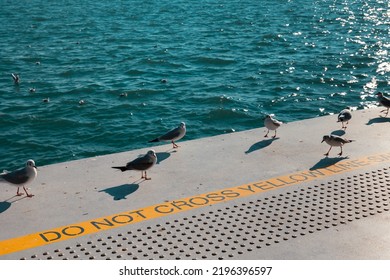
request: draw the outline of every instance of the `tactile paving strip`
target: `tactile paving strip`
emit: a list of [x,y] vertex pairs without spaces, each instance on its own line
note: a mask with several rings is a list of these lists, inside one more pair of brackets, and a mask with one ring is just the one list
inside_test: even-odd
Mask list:
[[123,228],[114,235],[89,237],[85,244],[74,242],[74,246],[61,247],[38,254],[22,257],[21,259],[152,259],[178,259],[238,259],[243,255],[267,247],[306,235],[344,224],[389,210],[390,188],[390,167],[350,176],[311,186],[301,187],[292,190],[276,194],[268,193],[257,199],[247,200],[232,206],[224,204],[214,206],[196,214],[169,220],[144,227],[133,228],[127,231]]

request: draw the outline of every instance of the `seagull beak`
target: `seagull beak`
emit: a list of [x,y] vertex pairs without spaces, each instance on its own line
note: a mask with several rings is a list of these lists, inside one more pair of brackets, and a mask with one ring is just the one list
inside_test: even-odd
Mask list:
[[324,142],[324,138],[321,142],[322,144]]

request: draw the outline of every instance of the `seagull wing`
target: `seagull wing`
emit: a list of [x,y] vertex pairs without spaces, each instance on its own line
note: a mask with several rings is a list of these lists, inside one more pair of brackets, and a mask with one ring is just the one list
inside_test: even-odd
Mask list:
[[127,164],[126,166],[128,170],[144,170],[148,169],[154,165],[154,162],[152,158],[147,155],[140,157],[128,163]]
[[280,125],[281,127],[282,122],[272,118],[272,120],[271,118],[272,122],[274,125],[279,127]]
[[5,173],[4,172],[1,176],[3,179],[13,184],[22,184],[26,183],[29,179],[29,178],[26,172],[25,168],[11,172]]
[[173,140],[179,137],[180,135],[180,127],[176,127],[178,128],[175,128],[163,135],[158,138],[163,141],[168,141]]
[[381,102],[380,102],[383,106],[387,107],[390,107],[390,98],[383,96],[382,95]]

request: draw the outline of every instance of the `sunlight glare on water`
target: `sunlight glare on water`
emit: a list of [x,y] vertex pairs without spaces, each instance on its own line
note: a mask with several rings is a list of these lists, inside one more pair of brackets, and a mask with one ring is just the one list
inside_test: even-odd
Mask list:
[[[0,36],[0,123],[2,128],[0,169],[19,167],[30,157],[41,165],[147,147],[148,141],[183,121],[187,124],[186,140],[262,127],[264,115],[272,113],[279,119],[286,122],[335,113],[348,106],[360,109],[378,105],[374,95],[379,90],[388,93],[390,66],[389,55],[389,4],[387,0],[325,0],[317,1],[301,0],[279,1],[270,0],[250,1],[185,0],[173,1],[106,1],[76,0],[46,1],[41,0],[21,1],[0,0]],[[20,84],[14,84],[10,73],[20,74]]]

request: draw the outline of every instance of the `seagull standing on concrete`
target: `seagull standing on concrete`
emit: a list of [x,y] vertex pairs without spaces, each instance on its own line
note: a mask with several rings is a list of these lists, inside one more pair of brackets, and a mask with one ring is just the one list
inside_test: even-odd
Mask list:
[[268,137],[268,134],[270,130],[274,130],[275,132],[274,136],[271,138],[275,138],[276,136],[276,130],[281,126],[282,122],[279,121],[272,117],[272,115],[267,115],[264,121],[264,124],[267,129],[268,129],[266,135],[263,137]]
[[[345,129],[347,128],[347,123],[348,125],[349,120],[351,120],[352,116],[350,109],[350,107],[347,107],[340,112],[338,116],[338,122],[342,122],[342,129],[346,130]],[[346,123],[345,125],[343,124]]]
[[36,178],[37,174],[37,168],[34,161],[30,159],[26,162],[26,166],[23,168],[10,172],[6,171],[0,174],[0,182],[5,182],[17,186],[17,196],[21,196],[24,193],[20,193],[19,190],[20,186],[23,186],[23,188],[27,196],[27,197],[31,197],[34,195],[28,193],[25,187],[25,185],[26,185],[31,182]]
[[386,115],[383,117],[386,117],[388,115],[390,107],[390,98],[384,96],[382,92],[379,92],[376,94],[378,98],[380,104],[387,108],[387,109],[381,111],[381,112],[385,112],[386,110]]
[[146,171],[156,164],[157,160],[157,158],[156,154],[154,150],[149,150],[145,155],[127,163],[126,166],[112,167],[112,168],[121,170],[123,172],[129,170],[137,170],[142,172],[141,180],[142,179],[149,180],[152,178],[148,178],[147,175]]
[[328,156],[329,154],[329,153],[333,146],[338,146],[341,148],[341,152],[337,155],[341,156],[343,152],[342,148],[344,144],[349,143],[350,143],[355,140],[348,140],[339,136],[330,134],[332,135],[327,135],[323,136],[323,139],[321,143],[325,141],[330,147],[327,153],[323,155]]
[[173,145],[173,148],[178,148],[179,146],[174,142],[177,141],[184,137],[186,133],[186,126],[184,122],[181,122],[179,126],[171,130],[165,134],[153,140],[149,141],[150,142],[170,141]]

